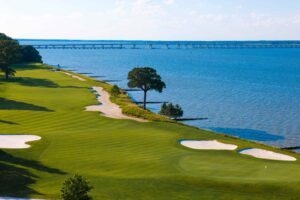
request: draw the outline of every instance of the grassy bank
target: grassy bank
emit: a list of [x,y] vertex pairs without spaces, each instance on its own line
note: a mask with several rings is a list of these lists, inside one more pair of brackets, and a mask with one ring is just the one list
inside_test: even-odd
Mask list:
[[[188,149],[179,145],[177,140],[184,139],[217,139],[224,142],[235,144],[240,148],[255,147],[270,149],[294,156],[299,160],[300,156],[286,151],[277,150],[266,146],[217,134],[178,124],[166,122],[159,116],[147,112],[139,115],[160,121],[144,123],[127,120],[118,120],[102,117],[97,113],[84,111],[84,107],[88,105],[97,104],[95,96],[87,89],[93,86],[101,86],[109,90],[109,85],[90,79],[84,82],[75,79],[59,72],[54,72],[41,65],[16,66],[17,77],[7,82],[2,80],[0,84],[0,126],[1,134],[23,134],[38,135],[42,137],[41,141],[32,142],[32,148],[21,150],[0,150],[0,196],[11,196],[36,197],[54,199],[58,197],[60,187],[64,179],[73,174],[78,173],[88,178],[94,187],[92,194],[95,199],[229,199],[297,199],[300,195],[300,162],[286,162],[262,160],[239,154],[233,151],[200,151]],[[124,94],[121,99],[112,99],[118,103],[128,112],[140,112]]]

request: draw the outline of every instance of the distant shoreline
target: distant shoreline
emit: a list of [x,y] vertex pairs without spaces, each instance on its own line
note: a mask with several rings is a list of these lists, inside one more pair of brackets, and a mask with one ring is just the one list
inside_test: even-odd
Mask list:
[[81,41],[87,42],[91,41],[92,42],[133,42],[300,42],[300,39],[294,40],[98,40],[80,39],[45,39],[19,38],[15,38],[16,40],[21,41],[66,41],[75,42],[73,41],[83,42]]

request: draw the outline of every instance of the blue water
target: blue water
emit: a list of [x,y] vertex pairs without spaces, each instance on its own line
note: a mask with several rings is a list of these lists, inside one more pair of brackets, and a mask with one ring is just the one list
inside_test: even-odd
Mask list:
[[[215,131],[276,146],[289,146],[300,145],[300,49],[168,49],[139,49],[71,50],[46,49],[40,51],[45,62],[51,64],[59,64],[81,72],[88,72],[105,77],[100,79],[113,80],[121,80],[117,84],[126,89],[126,80],[128,71],[137,66],[150,66],[156,69],[166,83],[167,87],[163,93],[150,92],[148,100],[161,101],[169,101],[180,104],[183,108],[185,117],[208,117],[208,120],[187,122],[188,124]],[[142,100],[141,92],[131,92],[130,95],[136,100]],[[149,105],[150,109],[156,112],[159,110],[159,105]],[[26,43],[43,43],[36,41],[26,41]],[[46,43],[55,43],[52,41],[42,41]]]

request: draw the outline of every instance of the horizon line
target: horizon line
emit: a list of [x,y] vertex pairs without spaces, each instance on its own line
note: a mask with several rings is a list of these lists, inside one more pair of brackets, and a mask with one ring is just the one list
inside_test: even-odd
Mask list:
[[286,39],[288,40],[283,39],[277,40],[279,39],[272,40],[271,38],[270,40],[266,39],[256,40],[252,39],[244,40],[150,40],[143,40],[139,39],[135,40],[131,39],[125,40],[127,39],[110,39],[112,40],[106,39],[44,39],[46,38],[42,39],[24,38],[13,38],[17,40],[30,41],[70,41],[142,41],[147,41],[166,42],[242,42],[253,41],[253,42],[257,41],[261,42],[268,41],[300,41],[300,39]]

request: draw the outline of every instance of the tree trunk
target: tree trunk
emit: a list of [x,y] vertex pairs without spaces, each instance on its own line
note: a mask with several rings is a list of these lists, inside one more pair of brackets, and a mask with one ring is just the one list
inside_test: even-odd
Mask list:
[[5,78],[7,81],[9,77],[9,73],[7,72],[5,72]]
[[143,107],[146,111],[146,102],[147,96],[147,92],[148,91],[144,90],[144,98]]

